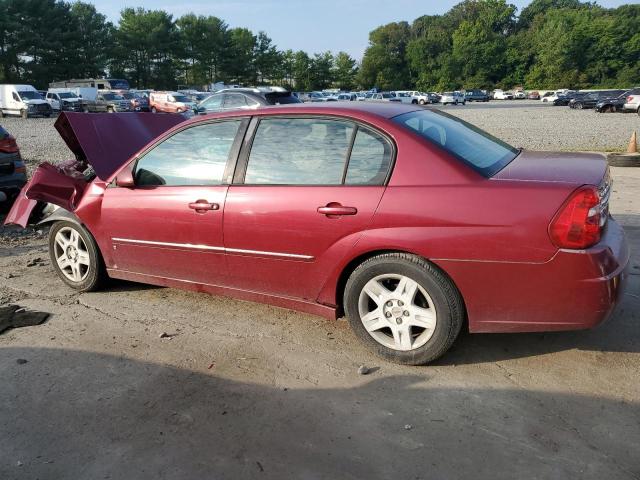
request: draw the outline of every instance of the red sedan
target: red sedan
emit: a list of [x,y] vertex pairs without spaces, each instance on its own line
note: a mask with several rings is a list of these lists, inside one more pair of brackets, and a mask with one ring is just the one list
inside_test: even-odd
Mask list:
[[606,319],[621,293],[629,255],[623,231],[608,213],[611,183],[605,158],[596,154],[522,152],[447,113],[413,105],[355,103],[282,106],[204,116],[187,121],[178,116],[62,114],[55,125],[77,158],[61,166],[41,164],[10,213],[5,223],[51,222],[49,242],[52,263],[63,282],[80,291],[95,290],[108,277],[232,296],[335,318],[345,313],[355,333],[374,351],[388,359],[405,364],[425,364],[448,350],[463,326],[473,332],[519,332],[591,328]]

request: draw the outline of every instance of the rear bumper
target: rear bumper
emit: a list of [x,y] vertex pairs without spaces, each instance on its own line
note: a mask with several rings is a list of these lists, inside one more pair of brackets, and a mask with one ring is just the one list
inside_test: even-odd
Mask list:
[[594,327],[609,318],[621,296],[628,276],[629,251],[623,229],[611,218],[600,242],[587,250],[559,250],[552,259],[543,264],[436,261],[452,278],[462,293],[467,309],[470,332],[524,332],[585,329]]

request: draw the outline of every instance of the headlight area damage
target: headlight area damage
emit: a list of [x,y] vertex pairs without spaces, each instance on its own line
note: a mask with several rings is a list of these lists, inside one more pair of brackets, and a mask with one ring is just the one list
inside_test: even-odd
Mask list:
[[[56,121],[54,126],[76,158],[54,165],[45,161],[38,167],[20,193],[5,220],[4,225],[15,224],[24,227],[31,223],[39,223],[55,209],[47,205],[52,204],[71,212],[75,212],[88,190],[98,196],[112,179],[115,173],[146,145],[176,125],[186,120],[182,115],[151,115],[147,113],[93,114],[62,112]],[[91,184],[94,188],[87,188]]]

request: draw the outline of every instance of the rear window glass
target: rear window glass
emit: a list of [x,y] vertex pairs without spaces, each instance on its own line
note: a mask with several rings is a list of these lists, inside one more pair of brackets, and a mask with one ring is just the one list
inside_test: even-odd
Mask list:
[[287,104],[302,103],[300,99],[292,95],[265,94],[265,97],[269,104],[274,105],[283,104]]
[[517,156],[519,150],[498,139],[476,127],[458,118],[437,110],[419,110],[394,117],[393,121],[444,149],[483,175],[489,177],[500,170]]

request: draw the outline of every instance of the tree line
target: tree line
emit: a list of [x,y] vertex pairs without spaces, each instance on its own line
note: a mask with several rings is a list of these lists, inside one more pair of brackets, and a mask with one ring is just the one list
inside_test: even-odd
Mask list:
[[0,82],[25,82],[45,89],[50,81],[108,76],[127,79],[134,87],[164,89],[186,86],[201,86],[220,81],[231,84],[256,85],[268,83],[295,86],[301,90],[321,89],[333,86],[349,90],[356,86],[357,61],[344,52],[334,54],[327,52],[310,55],[303,51],[279,50],[265,32],[254,33],[245,28],[231,28],[219,17],[188,14],[175,19],[165,11],[136,8],[123,8],[117,25],[113,24],[91,4],[80,2],[69,3],[55,0],[0,0]]
[[426,91],[440,91],[461,88],[509,88],[519,85],[529,88],[553,88],[624,87],[640,85],[640,5],[624,5],[614,9],[605,9],[595,3],[576,0],[534,0],[517,15],[516,7],[501,0],[465,0],[443,15],[424,15],[411,23],[397,22],[381,26],[370,33],[369,44],[361,64],[358,80],[362,85],[376,85],[384,89],[399,89],[409,84]]
[[90,4],[81,2],[69,3],[57,0],[0,0],[0,82],[25,82],[44,88],[52,81],[73,78],[108,76],[128,79],[133,86],[140,88],[175,88],[181,85],[200,86],[219,81],[247,85],[278,84],[301,90],[313,90],[333,87],[348,90],[356,88],[443,90],[458,88],[489,88],[522,85],[528,88],[633,86],[640,83],[640,5],[626,5],[613,9],[605,9],[592,2],[576,0],[534,0],[518,14],[516,7],[503,0],[464,0],[445,14],[421,16],[412,22],[394,22],[377,28],[370,33],[368,46],[360,64],[347,53],[314,53],[278,49],[266,32],[255,33],[245,28],[231,28],[219,17],[188,14],[175,19],[166,11],[129,8],[122,10],[116,26]]

